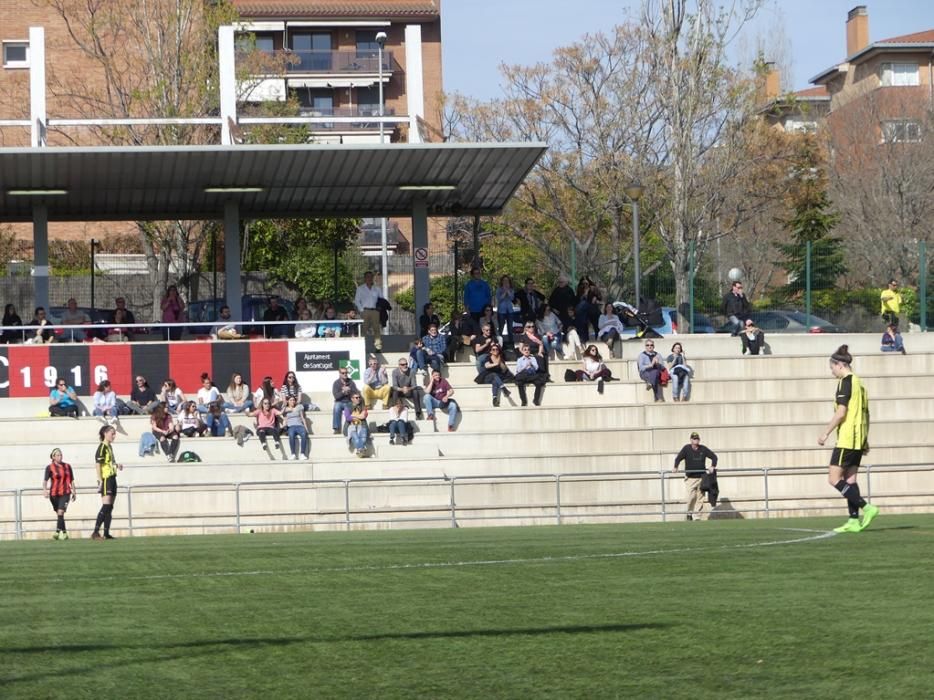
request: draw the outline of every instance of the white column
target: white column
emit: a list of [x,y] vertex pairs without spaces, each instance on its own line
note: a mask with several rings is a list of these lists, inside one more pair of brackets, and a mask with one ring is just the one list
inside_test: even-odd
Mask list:
[[418,117],[424,118],[424,85],[421,24],[411,24],[405,26],[406,96],[408,105],[409,121],[409,143],[421,143],[418,125]]
[[229,200],[225,202],[224,211],[225,270],[225,299],[231,311],[231,316],[234,320],[242,321],[241,286],[241,277],[240,258],[241,252],[239,203],[235,200]]
[[[237,119],[234,33],[234,26],[226,25],[218,28],[219,91],[220,95],[220,114],[222,121],[222,145],[232,145],[234,140],[231,131],[231,123],[236,124]],[[231,312],[234,313],[234,306],[231,302]],[[239,308],[239,302],[235,305]]]
[[45,46],[44,41],[44,27],[29,27],[29,56],[31,143],[31,147],[41,147],[46,145],[47,135]]

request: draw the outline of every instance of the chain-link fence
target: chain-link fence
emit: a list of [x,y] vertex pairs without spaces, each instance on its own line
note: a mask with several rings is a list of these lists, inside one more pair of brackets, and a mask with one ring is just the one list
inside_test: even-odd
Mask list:
[[[898,311],[902,329],[919,330],[934,327],[934,278],[926,244],[919,242],[914,258],[901,266],[913,273],[890,275],[866,284],[848,281],[847,276],[827,277],[825,260],[806,245],[797,257],[803,274],[798,278],[779,263],[744,270],[715,245],[696,266],[693,251],[689,251],[687,267],[695,272],[685,275],[683,300],[679,303],[678,286],[670,259],[645,255],[641,261],[641,292],[643,304],[676,310],[682,331],[693,314],[695,332],[727,331],[728,315],[723,303],[736,281],[751,304],[754,319],[765,332],[822,331],[882,332],[881,295],[894,277],[894,291],[901,295]],[[93,276],[89,270],[65,272],[52,267],[49,283],[51,315],[57,317],[71,297],[94,319],[114,309],[117,298],[122,298],[139,323],[160,320],[159,304],[164,289],[152,281],[145,255],[100,253],[96,256]],[[445,322],[461,304],[470,266],[477,260],[472,250],[452,249],[429,257],[428,268],[432,279],[431,296],[436,312]],[[338,254],[326,263],[333,268],[334,279],[320,299],[308,299],[309,305],[330,300],[343,312],[352,305],[352,291],[368,269],[376,273],[376,285],[381,285],[381,257],[355,249]],[[413,287],[414,260],[410,254],[388,255],[388,290],[393,307],[388,333],[413,334],[416,327]],[[32,318],[35,302],[31,262],[10,261],[0,282],[0,296],[5,304],[12,304],[25,324]],[[211,269],[184,277],[169,275],[192,309],[217,307],[225,296],[225,272]],[[581,278],[592,277],[604,301],[635,301],[632,295],[634,273],[631,263],[620,270],[617,280],[606,279],[605,270],[566,269],[575,291]],[[293,302],[298,295],[294,288],[274,281],[264,272],[245,272],[241,281],[244,295],[263,296],[277,294]],[[520,288],[526,275],[533,275],[540,291],[548,298],[560,270],[514,271],[515,288]],[[490,287],[495,289],[502,266],[489,258],[484,265]],[[198,320],[213,320],[200,313]]]

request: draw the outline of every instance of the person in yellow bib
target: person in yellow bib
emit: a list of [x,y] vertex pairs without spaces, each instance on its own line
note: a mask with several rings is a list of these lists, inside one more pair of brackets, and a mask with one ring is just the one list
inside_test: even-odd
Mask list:
[[[869,452],[868,434],[870,418],[868,392],[859,377],[853,373],[851,366],[853,359],[846,345],[841,345],[830,358],[830,368],[833,375],[838,381],[835,398],[835,410],[833,416],[818,439],[818,443],[823,446],[835,428],[837,432],[836,444],[831,455],[828,477],[828,481],[847,501],[849,518],[844,525],[834,529],[838,533],[858,532],[866,528],[879,513],[879,508],[861,497],[856,478],[862,455]],[[864,513],[861,521],[859,514],[861,508]]]
[[890,279],[886,288],[882,290],[880,297],[881,303],[881,309],[880,313],[886,324],[890,324],[898,326],[900,310],[903,302],[902,297],[898,290],[898,282],[894,279]]
[[[95,454],[98,487],[102,501],[102,505],[98,514],[94,530],[91,536],[92,540],[110,540],[115,539],[110,533],[113,505],[117,490],[116,472],[123,469],[123,465],[115,461],[112,444],[117,430],[111,425],[105,425],[99,431],[100,442]],[[102,537],[100,531],[102,524],[104,528],[104,533]]]

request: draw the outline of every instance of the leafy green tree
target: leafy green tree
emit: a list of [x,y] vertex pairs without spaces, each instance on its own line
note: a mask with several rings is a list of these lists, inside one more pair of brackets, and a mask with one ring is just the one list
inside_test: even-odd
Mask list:
[[[435,312],[444,323],[450,319],[454,309],[454,275],[446,275],[432,278],[430,282],[429,298],[434,306]],[[395,303],[404,310],[415,313],[416,317],[421,316],[421,309],[416,314],[414,294],[414,288],[409,288],[395,295]],[[467,275],[458,275],[458,297],[461,304],[463,303],[462,294],[462,288],[467,279]]]
[[847,272],[842,239],[831,234],[839,220],[839,216],[832,208],[827,192],[827,179],[816,144],[811,139],[802,139],[790,177],[797,179],[798,185],[791,195],[792,216],[782,222],[792,237],[790,242],[774,244],[785,260],[784,265],[794,281],[783,289],[786,295],[793,296],[800,291],[805,282],[807,273],[807,244],[811,243],[811,288],[815,290],[829,289],[835,287],[838,278]]
[[[299,294],[315,300],[332,299],[336,301],[353,298],[355,282],[351,268],[347,263],[347,252],[358,235],[359,221],[354,219],[303,219],[299,220],[264,220],[250,224],[244,244],[244,269],[267,271],[273,282],[281,283]],[[338,254],[336,274],[338,291],[335,295],[335,250]]]

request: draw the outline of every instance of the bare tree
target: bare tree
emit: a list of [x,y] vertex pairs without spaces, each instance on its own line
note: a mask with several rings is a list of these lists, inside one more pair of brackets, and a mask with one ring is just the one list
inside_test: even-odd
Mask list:
[[926,97],[910,89],[880,91],[864,95],[830,116],[827,138],[834,159],[830,183],[832,200],[841,217],[840,229],[848,256],[851,261],[849,282],[862,285],[876,285],[892,276],[917,280],[919,273],[919,242],[934,244],[934,141],[934,119],[926,103]]
[[757,0],[738,0],[724,10],[712,0],[645,0],[639,21],[624,22],[609,35],[597,34],[556,52],[552,63],[526,67],[504,67],[506,97],[483,105],[461,97],[449,100],[446,124],[459,138],[544,141],[550,149],[519,192],[505,219],[516,235],[537,244],[558,269],[567,269],[569,242],[576,247],[579,263],[598,275],[613,293],[626,293],[620,267],[630,260],[630,210],[624,187],[636,179],[645,185],[642,231],[658,234],[673,266],[678,304],[688,300],[692,248],[695,270],[711,241],[736,232],[775,197],[771,190],[764,200],[753,187],[768,154],[749,157],[759,136],[755,123],[756,75],[731,68],[726,52],[738,33],[748,23],[761,3]]

